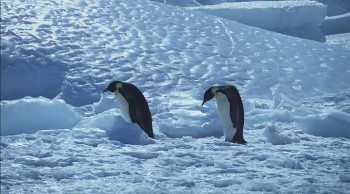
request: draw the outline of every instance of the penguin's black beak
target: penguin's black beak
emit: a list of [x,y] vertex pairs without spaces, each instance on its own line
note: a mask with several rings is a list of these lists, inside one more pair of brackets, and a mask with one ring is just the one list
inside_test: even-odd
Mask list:
[[208,100],[205,100],[205,98],[202,103],[202,107]]
[[210,87],[204,94],[204,100],[203,98],[202,106],[208,101],[212,99],[214,97],[214,93],[213,95],[212,91]]
[[109,88],[106,88],[106,89],[102,91],[102,93],[109,92],[110,92]]

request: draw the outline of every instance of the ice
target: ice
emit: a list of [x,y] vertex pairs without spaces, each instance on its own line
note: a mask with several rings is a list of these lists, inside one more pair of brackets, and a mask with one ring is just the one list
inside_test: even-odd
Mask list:
[[[140,0],[100,1],[60,1],[56,0],[43,2],[1,0],[1,168],[1,193],[345,193],[350,190],[349,182],[350,166],[349,116],[350,112],[349,64],[350,58],[349,51],[341,47],[280,34],[192,10],[181,6],[200,6],[228,2],[207,0],[195,1],[144,1]],[[204,92],[212,85],[234,84],[241,94],[245,111],[244,137],[248,143],[244,145],[225,142],[215,99],[201,106]],[[143,92],[151,110],[155,139],[148,138],[138,125],[124,121],[113,94],[101,93],[113,79],[133,83]],[[311,15],[320,18],[323,7],[316,2],[297,1],[267,3],[262,12],[274,13],[271,4],[275,3],[280,10],[291,11],[293,16],[305,16],[293,22],[280,23],[281,27],[312,21],[312,25],[316,24]],[[248,11],[257,18],[259,12],[256,6]],[[307,14],[303,12],[308,4],[315,9]],[[262,5],[262,1],[251,4]],[[254,17],[246,15],[247,20]],[[344,16],[333,17],[337,20]]]
[[52,100],[45,98],[41,97],[37,98],[27,97],[19,100],[9,101],[1,101],[1,135],[12,135],[24,133],[33,133],[39,130],[50,129],[56,129],[71,128],[82,119],[81,116],[74,111],[73,107],[67,104],[62,100]]
[[107,132],[108,137],[112,140],[121,141],[119,142],[130,144],[144,144],[153,143],[153,140],[150,139],[137,124],[132,123],[128,123],[121,117],[116,117],[118,118],[114,118],[116,123],[117,123],[113,128],[108,131]]
[[343,175],[339,175],[341,176],[339,177],[341,182],[348,183],[350,182],[350,176],[346,174],[341,174]]
[[340,15],[347,13],[350,11],[350,5],[349,1],[345,0],[317,0],[317,1],[322,3],[326,5],[327,5],[327,16],[331,16]]
[[100,113],[94,116],[87,117],[80,121],[75,127],[78,130],[86,128],[95,128],[104,130],[109,139],[112,140],[118,141],[122,143],[131,144],[146,144],[154,142],[142,131],[138,124],[126,122],[121,116],[118,110],[112,108],[111,110]]
[[164,133],[167,137],[180,137],[187,136],[198,137],[219,136],[223,135],[221,122],[217,110],[216,105],[213,103],[209,104],[209,107],[205,106],[201,106],[203,100],[197,100],[191,97],[192,93],[186,93],[181,94],[174,94],[176,97],[172,100],[168,102],[172,108],[166,108],[158,113],[158,125],[160,132]]
[[350,33],[344,33],[342,34],[330,35],[326,36],[326,40],[328,44],[333,45],[338,45],[342,46],[347,49],[350,50]]
[[[277,1],[261,0],[257,1],[251,0],[227,0],[213,1],[209,0],[185,1],[165,1],[155,0],[157,1],[169,4],[185,7],[190,7],[190,9],[200,10],[204,12],[228,19],[274,31],[284,34],[320,41],[327,41],[328,44],[339,45],[349,50],[349,35],[348,14],[350,10],[350,3],[346,0],[328,0],[306,1],[302,0],[286,1]],[[335,36],[330,36],[330,34],[335,34],[339,35],[343,33],[340,39]],[[312,22],[307,25],[302,24],[305,22]],[[327,17],[325,17],[325,9],[327,13]],[[286,22],[281,21],[286,18]],[[298,27],[293,26],[298,24]]]
[[349,26],[350,20],[350,13],[346,13],[344,14],[335,16],[327,17],[326,17],[324,22],[323,23],[320,27],[322,31],[325,35],[331,35],[336,34],[349,33],[350,31],[350,24]]
[[321,3],[313,1],[254,1],[252,2],[244,2],[224,3],[217,5],[213,5],[194,7],[188,8],[191,10],[196,10],[227,19],[236,21],[245,24],[294,36],[320,41],[326,41],[319,27],[323,22],[327,12],[326,6]]
[[326,113],[314,115],[309,115],[305,117],[296,117],[295,125],[306,133],[312,134],[313,135],[317,135],[325,137],[341,137],[350,138],[350,114],[342,112],[328,112],[330,113]]
[[[96,103],[94,104],[93,108],[95,109],[92,111],[96,114],[98,114],[107,110],[111,110],[109,109],[118,107],[118,105],[116,100],[113,96],[111,97],[106,96],[108,95],[102,94],[104,95],[100,95],[100,100]],[[116,110],[114,111],[118,111],[120,110]]]
[[289,144],[293,142],[299,142],[299,139],[295,137],[293,138],[291,134],[288,135],[287,131],[283,129],[279,129],[279,127],[275,125],[284,125],[280,123],[275,123],[273,124],[269,124],[265,126],[264,134],[268,141],[274,145],[280,145]]

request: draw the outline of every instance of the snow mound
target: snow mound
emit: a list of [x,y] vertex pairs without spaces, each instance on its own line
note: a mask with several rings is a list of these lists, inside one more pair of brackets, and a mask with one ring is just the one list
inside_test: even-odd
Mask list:
[[336,16],[326,17],[325,21],[323,23],[320,27],[322,31],[325,35],[329,35],[345,33],[350,33],[350,13],[347,13],[342,15]]
[[333,45],[339,45],[343,47],[348,50],[350,50],[350,32],[348,33],[338,34],[334,35],[330,35],[326,36],[326,40],[328,44]]
[[66,128],[70,129],[83,118],[74,111],[72,107],[68,105],[62,100],[51,100],[43,97],[35,98],[27,97],[19,100],[9,101],[1,101],[1,135],[12,135],[24,133],[34,133],[39,130],[52,129],[61,129]]
[[295,125],[306,133],[318,136],[329,137],[341,137],[350,138],[350,114],[343,112],[328,112],[330,113],[317,114],[313,115],[309,115],[305,117],[295,117]]
[[120,115],[116,116],[114,114],[120,112],[116,109],[112,109],[101,113],[95,116],[85,118],[80,122],[76,126],[76,128],[82,128],[80,129],[89,128],[96,128],[101,129],[106,131],[107,137],[111,140],[118,141],[125,144],[142,145],[148,144],[150,143],[154,143],[154,141],[148,137],[146,133],[140,128],[138,124],[134,123],[129,123],[124,120]]
[[143,145],[153,143],[155,141],[148,137],[146,133],[140,128],[138,124],[134,123],[128,123],[120,116],[114,118],[116,124],[109,130],[107,132],[109,139],[121,142],[121,143],[139,145]]
[[113,97],[112,95],[108,96],[108,94],[104,95],[101,94],[100,96],[100,100],[96,103],[95,102],[93,108],[94,110],[92,111],[96,114],[103,112],[112,108],[114,108],[118,107],[118,104],[113,94]]
[[348,174],[343,174],[339,176],[340,181],[344,183],[350,183],[350,175]]
[[138,124],[134,123],[129,123],[124,120],[121,116],[119,109],[118,110],[116,101],[112,95],[101,95],[99,102],[93,104],[93,112],[96,114],[89,117],[86,117],[77,124],[75,128],[96,128],[101,129],[105,131],[109,139],[121,142],[121,143],[139,145],[143,145],[155,142],[152,139],[148,137],[146,133],[140,128]]
[[[181,137],[185,136],[198,137],[219,136],[223,135],[221,122],[217,112],[217,108],[215,103],[209,102],[203,107],[201,105],[202,101],[198,99],[199,97],[199,91],[193,91],[189,92],[185,92],[181,93],[178,92],[170,94],[173,98],[168,99],[168,103],[162,106],[157,116],[157,122],[160,132],[164,133],[167,137]],[[194,97],[198,96],[198,98]]]
[[[63,115],[64,119],[55,120],[53,129],[40,130],[30,134],[24,134],[24,129],[16,135],[1,135],[1,193],[110,193],[230,193],[344,193],[350,190],[349,184],[350,142],[340,138],[324,138],[304,133],[294,126],[295,118],[322,114],[326,109],[349,112],[349,66],[350,56],[347,50],[312,41],[282,35],[199,12],[144,0],[92,1],[68,1],[54,0],[42,2],[2,0],[1,5],[1,75],[10,74],[3,84],[8,87],[4,94],[17,100],[10,102],[2,102],[1,108],[15,107],[20,112],[24,110],[34,114],[40,110],[41,117],[30,120],[22,115],[5,112],[1,120],[28,127],[33,122],[46,122],[46,116]],[[201,107],[204,90],[215,84],[234,84],[240,91],[246,109],[245,134],[248,145],[233,144],[211,136],[222,134],[217,108],[214,100]],[[138,86],[149,103],[155,128],[156,140],[147,138],[138,126],[124,122],[115,103],[114,97],[101,96],[101,91],[114,79],[130,82]],[[45,99],[45,103],[33,99],[34,108],[28,106],[28,102],[19,104],[23,95],[43,96],[49,98],[62,99],[62,110],[58,110],[58,101]],[[55,129],[72,117],[70,113],[83,116],[63,129]],[[271,137],[269,141],[279,145],[266,144],[265,128]],[[26,75],[39,82],[28,82]],[[10,81],[17,81],[18,85],[10,86]],[[56,103],[54,107],[47,107],[50,102]],[[306,99],[302,105],[298,103],[301,98]],[[21,89],[22,95],[13,94]],[[48,122],[43,128],[51,128]],[[293,143],[296,137],[301,143]],[[44,86],[51,86],[46,89],[38,90]],[[169,138],[166,134],[179,138]],[[282,93],[286,95],[277,98]]]
[[299,142],[299,139],[292,137],[291,132],[288,134],[285,129],[278,129],[280,128],[279,126],[284,124],[278,122],[278,126],[277,127],[276,123],[270,124],[269,124],[265,126],[264,134],[268,141],[274,145],[281,145],[290,144],[294,142]]
[[198,3],[198,0],[165,0],[167,1],[161,0],[153,0],[151,1],[166,3],[171,5],[180,6],[199,6],[202,4]]
[[346,0],[315,0],[317,1],[326,5],[327,5],[327,16],[331,16],[340,15],[350,12],[350,1]]
[[[19,49],[14,49],[13,42],[15,38],[8,38],[15,35],[10,31],[7,31],[7,33],[1,35],[1,100],[14,100],[23,98],[27,96],[37,97],[41,96],[52,99],[60,93],[64,80],[64,75],[67,69],[67,64],[51,59],[43,54],[34,49],[27,49],[23,48]],[[10,55],[3,54],[7,51]]]
[[325,41],[325,38],[318,27],[323,23],[326,16],[327,8],[324,4],[313,1],[257,1],[255,2],[244,2],[224,3],[216,5],[212,5],[186,8],[190,10],[196,10],[220,17],[253,26],[294,36],[320,41]]

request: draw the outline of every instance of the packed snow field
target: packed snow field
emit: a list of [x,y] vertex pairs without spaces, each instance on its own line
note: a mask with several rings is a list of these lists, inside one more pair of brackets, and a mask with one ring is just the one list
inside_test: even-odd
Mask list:
[[152,0],[154,1],[184,7],[190,10],[195,10],[203,12],[227,19],[269,30],[288,35],[324,42],[331,45],[339,45],[350,50],[350,24],[350,19],[349,15],[350,11],[350,1],[346,0],[288,0],[281,0],[198,0]]
[[245,24],[294,36],[319,41],[325,41],[325,38],[319,27],[323,22],[325,18],[327,10],[327,5],[313,1],[267,1],[262,3],[259,1],[255,2],[245,2],[225,3],[214,5],[191,7],[188,9],[193,10],[197,10],[227,19],[236,21]]
[[[282,35],[191,10],[150,1],[137,0],[103,1],[58,1],[37,2],[1,1],[1,189],[1,193],[258,193],[348,193],[350,189],[350,80],[350,50],[313,41]],[[247,146],[225,142],[215,101],[201,105],[205,89],[215,85],[231,84],[236,86],[241,94],[245,110],[245,125],[244,134]],[[134,83],[144,93],[152,113],[155,139],[151,139],[135,124],[126,123],[122,118],[113,95],[101,93],[113,79]]]

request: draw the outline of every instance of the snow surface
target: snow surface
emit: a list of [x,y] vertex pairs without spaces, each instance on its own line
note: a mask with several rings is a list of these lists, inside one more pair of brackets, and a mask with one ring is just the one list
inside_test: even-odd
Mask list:
[[319,27],[323,22],[326,15],[327,8],[324,4],[313,1],[256,1],[254,2],[244,2],[224,3],[216,5],[201,6],[188,8],[188,9],[200,11],[227,19],[236,21],[245,24],[294,36],[320,41],[325,41],[325,38]]
[[[350,56],[349,50],[316,42],[275,33],[194,11],[161,3],[138,0],[102,1],[58,1],[34,2],[1,1],[2,20],[1,41],[1,193],[262,193],[347,193],[350,189],[350,137],[349,133],[350,103]],[[201,106],[204,90],[215,84],[234,84],[241,93],[245,110],[245,138],[249,144],[241,145],[225,142],[215,102]],[[137,125],[127,123],[122,119],[113,95],[100,94],[112,80],[128,81],[138,86],[145,95],[151,110],[156,139],[150,139]]]
[[326,5],[327,5],[327,16],[335,16],[344,14],[350,12],[350,1],[346,0],[317,0],[317,1]]
[[325,35],[336,34],[346,33],[350,33],[350,13],[346,13],[346,14],[335,16],[330,17],[326,17],[325,21],[323,23],[320,27],[322,31]]
[[345,33],[341,34],[331,35],[326,36],[326,42],[331,45],[338,45],[342,46],[347,49],[350,50],[350,33]]
[[[255,26],[284,34],[324,42],[333,45],[340,45],[347,49],[349,44],[350,23],[347,17],[350,11],[350,1],[346,0],[294,0],[284,1],[280,0],[276,1],[266,0],[193,0],[189,1],[177,0],[153,0],[155,1],[183,7],[187,7],[220,17],[227,19],[237,21],[246,24]],[[335,34],[340,36],[329,36]],[[326,11],[328,17],[325,18]]]

